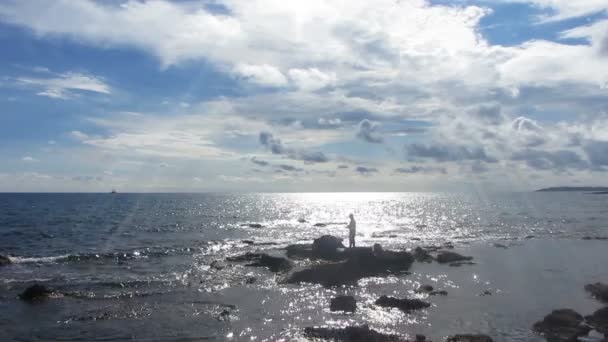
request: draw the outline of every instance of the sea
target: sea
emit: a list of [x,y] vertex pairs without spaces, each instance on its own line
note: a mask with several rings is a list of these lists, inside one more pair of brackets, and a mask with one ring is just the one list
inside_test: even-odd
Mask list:
[[[0,193],[0,254],[9,256],[12,264],[0,267],[0,341],[305,341],[304,327],[339,327],[368,324],[370,328],[412,339],[419,333],[436,342],[458,333],[485,333],[497,341],[545,341],[531,330],[533,324],[555,309],[571,308],[586,316],[603,305],[583,290],[586,283],[608,282],[608,196],[578,192],[530,192],[490,194],[478,193],[297,193],[114,194]],[[226,257],[257,251],[284,257],[287,244],[308,243],[325,233],[348,239],[347,218],[352,212],[357,222],[357,246],[382,245],[384,249],[410,250],[418,246],[440,246],[450,242],[455,252],[473,257],[474,264],[455,267],[434,263],[414,263],[408,273],[361,279],[357,284],[331,288],[310,284],[284,284],[285,274],[225,261]],[[379,307],[373,303],[382,295],[425,299],[432,304],[429,308],[408,313]],[[32,284],[42,284],[62,295],[32,303],[21,301],[18,295]],[[357,301],[356,313],[330,312],[329,301],[337,295],[353,295]],[[414,291],[423,283],[448,292],[448,296],[427,296]],[[296,270],[310,265],[311,261],[293,260]]]

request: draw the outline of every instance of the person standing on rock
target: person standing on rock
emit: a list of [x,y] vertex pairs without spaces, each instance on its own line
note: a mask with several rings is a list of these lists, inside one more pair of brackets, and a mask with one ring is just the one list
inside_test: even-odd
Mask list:
[[349,231],[349,248],[354,248],[355,246],[356,225],[355,218],[354,220],[354,216],[352,213],[349,215],[350,221],[347,227],[348,227]]

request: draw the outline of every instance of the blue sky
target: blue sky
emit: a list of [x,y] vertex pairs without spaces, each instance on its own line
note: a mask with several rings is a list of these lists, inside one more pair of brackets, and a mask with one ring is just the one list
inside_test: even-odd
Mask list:
[[409,191],[445,190],[486,191],[519,190],[562,184],[604,184],[608,162],[608,4],[604,1],[529,0],[491,1],[316,1],[279,3],[272,1],[60,1],[8,0],[0,3],[0,105],[0,191],[186,191]]

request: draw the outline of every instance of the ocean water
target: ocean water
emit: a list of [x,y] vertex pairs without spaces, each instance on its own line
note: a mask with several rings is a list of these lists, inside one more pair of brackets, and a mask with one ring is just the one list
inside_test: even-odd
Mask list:
[[[0,194],[0,254],[10,255],[13,264],[0,268],[0,341],[202,341],[302,341],[304,327],[367,324],[378,330],[410,337],[421,333],[436,342],[453,333],[487,333],[497,341],[543,341],[531,331],[532,324],[554,309],[568,307],[588,315],[601,305],[582,290],[585,283],[608,280],[608,240],[587,239],[608,236],[608,196],[569,192],[563,193],[469,194],[428,193],[318,193],[296,194]],[[219,271],[209,266],[213,261],[255,250],[281,256],[286,244],[307,242],[326,233],[347,238],[348,213],[356,215],[358,245],[382,244],[385,248],[402,249],[453,242],[456,252],[472,256],[477,264],[458,267],[415,262],[410,274],[363,279],[355,286],[328,288],[310,284],[288,285],[280,283],[284,275],[235,263]],[[424,298],[433,304],[429,309],[408,313],[376,307],[373,302],[382,295]],[[44,284],[66,295],[39,303],[23,303],[16,296],[34,282]],[[329,312],[329,299],[338,294],[354,295],[359,304],[355,315]],[[447,296],[428,297],[413,292],[422,283],[449,291]],[[295,261],[296,267],[306,267],[307,261]],[[260,223],[262,228],[249,227],[249,223]],[[496,242],[509,248],[496,248]],[[479,295],[490,290],[491,296]]]

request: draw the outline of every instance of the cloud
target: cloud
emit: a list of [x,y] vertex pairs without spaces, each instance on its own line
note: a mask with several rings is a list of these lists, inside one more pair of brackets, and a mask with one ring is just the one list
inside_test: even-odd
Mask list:
[[241,77],[253,83],[264,86],[277,87],[283,86],[288,83],[287,78],[275,67],[267,64],[259,65],[240,64],[235,67],[234,72]]
[[358,130],[356,136],[361,139],[370,143],[383,143],[383,137],[379,136],[377,132],[379,127],[378,123],[374,122],[365,119],[360,122],[358,126]]
[[431,159],[440,162],[468,160],[479,160],[492,163],[497,161],[496,158],[489,156],[483,147],[479,146],[466,146],[444,145],[433,145],[411,144],[405,146],[406,154],[412,159]]
[[304,90],[311,91],[320,89],[334,84],[337,78],[335,73],[325,73],[321,71],[316,68],[300,69],[294,69],[290,69],[288,73],[290,78],[295,85],[297,87]]
[[267,166],[270,164],[266,161],[260,160],[254,157],[250,159],[251,162],[259,166]]
[[527,149],[515,152],[511,157],[512,160],[523,161],[531,168],[541,170],[555,170],[559,171],[567,169],[583,169],[588,166],[587,162],[583,160],[581,156],[575,152],[568,150],[564,150],[548,151],[532,149]]
[[591,164],[596,167],[603,167],[608,166],[608,141],[603,141],[591,140],[585,143],[584,150]]
[[282,164],[277,166],[278,169],[291,172],[295,172],[304,171],[302,168],[298,168],[291,165]]
[[283,143],[279,138],[275,138],[271,133],[262,131],[259,135],[259,140],[261,144],[270,150],[272,154],[284,155],[291,159],[300,160],[307,162],[317,163],[321,163],[329,161],[329,159],[323,152],[317,151],[311,151],[300,149],[289,148],[283,144]]
[[60,99],[68,99],[78,95],[78,93],[83,91],[88,92],[106,94],[111,94],[110,86],[105,83],[101,78],[95,76],[72,72],[61,74],[53,74],[53,77],[44,78],[36,77],[20,77],[16,78],[17,85],[24,87],[38,89],[37,95]]
[[84,140],[89,138],[90,137],[86,134],[82,132],[77,130],[74,130],[69,133],[73,138],[80,140]]
[[345,169],[349,168],[349,166],[347,165],[340,164],[342,165],[338,165],[337,168],[340,169]]
[[377,173],[378,171],[378,169],[377,168],[373,168],[361,166],[357,166],[359,167],[356,167],[355,171],[363,175],[369,175],[373,173]]
[[394,172],[398,173],[411,174],[421,173],[425,174],[432,173],[436,173],[447,174],[447,170],[443,167],[426,166],[422,166],[415,165],[408,167],[407,168],[403,167],[402,167],[394,169]]
[[39,160],[30,156],[24,156],[23,158],[22,156],[22,161],[27,162],[36,162]]
[[513,1],[529,3],[538,7],[553,10],[553,13],[541,16],[542,22],[558,21],[588,15],[595,13],[608,11],[608,4],[603,0],[515,0]]

